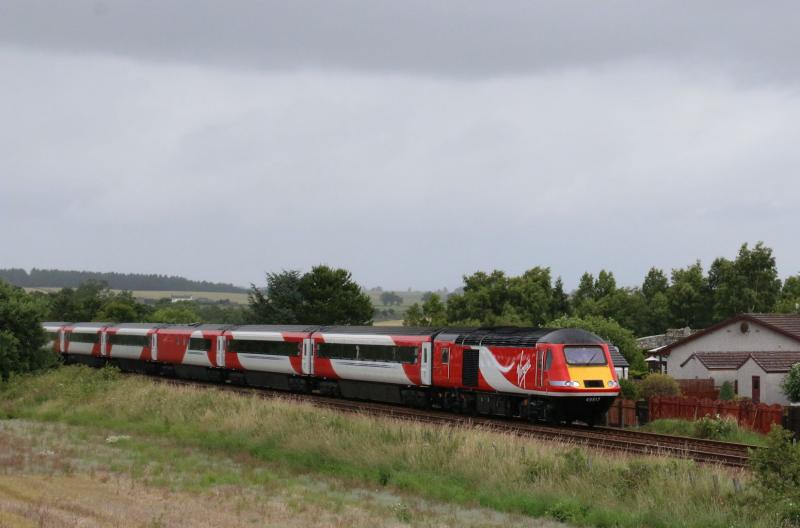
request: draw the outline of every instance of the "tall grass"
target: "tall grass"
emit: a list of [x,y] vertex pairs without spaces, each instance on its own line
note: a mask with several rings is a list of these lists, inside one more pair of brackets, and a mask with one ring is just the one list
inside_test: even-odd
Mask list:
[[676,419],[659,419],[638,428],[642,431],[698,438],[706,438],[723,441],[761,446],[766,446],[766,436],[760,434],[741,427],[736,424],[735,420],[722,418],[706,418],[700,420],[692,421]]
[[[125,377],[110,369],[98,370],[70,366],[41,375],[15,378],[0,388],[0,417],[18,417],[104,428],[131,435],[165,437],[189,445],[233,454],[240,452],[295,472],[333,476],[359,485],[372,484],[448,502],[487,507],[501,511],[548,517],[579,525],[609,527],[729,527],[776,526],[769,512],[760,511],[748,483],[748,473],[696,465],[692,461],[652,458],[633,458],[577,448],[572,445],[536,442],[494,432],[450,426],[436,426],[341,414],[300,403],[247,397],[219,391],[168,386],[138,377]],[[736,491],[733,478],[744,484]]]

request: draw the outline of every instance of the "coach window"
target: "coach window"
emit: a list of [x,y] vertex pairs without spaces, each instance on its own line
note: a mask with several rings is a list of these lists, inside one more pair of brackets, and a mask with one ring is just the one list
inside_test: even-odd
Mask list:
[[441,362],[446,365],[449,364],[449,348],[443,348],[441,351]]
[[358,355],[357,345],[324,343],[318,346],[318,356],[323,358],[336,359],[357,359]]
[[190,338],[189,345],[189,349],[193,350],[202,351],[209,351],[212,347],[212,343],[211,339],[197,338]]

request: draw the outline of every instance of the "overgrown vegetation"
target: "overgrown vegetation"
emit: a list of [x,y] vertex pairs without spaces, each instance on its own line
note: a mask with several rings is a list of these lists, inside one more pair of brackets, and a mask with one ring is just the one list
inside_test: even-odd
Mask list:
[[[69,366],[43,375],[14,378],[0,388],[0,416],[55,421],[131,435],[146,443],[148,438],[161,438],[227,455],[239,453],[293,472],[331,476],[360,485],[372,485],[455,504],[476,505],[502,511],[562,520],[578,526],[625,527],[776,527],[774,515],[758,504],[760,490],[751,485],[746,473],[715,469],[681,460],[617,456],[478,430],[404,423],[359,416],[346,416],[300,404],[265,400],[214,391],[171,387],[136,377],[123,377],[111,368],[99,371]],[[397,518],[406,518],[408,511],[398,507]]]
[[0,279],[0,380],[6,380],[13,373],[33,371],[54,364],[56,359],[51,351],[43,350],[46,340],[45,333],[39,323],[44,317],[47,308],[43,303],[26,293],[23,289],[11,286]]
[[680,388],[676,380],[669,375],[658,373],[650,373],[646,378],[639,383],[638,389],[641,397],[645,399],[649,399],[653,397],[670,396],[676,396],[680,395]]
[[736,399],[736,395],[733,383],[729,381],[724,381],[720,388],[719,395],[718,399],[722,401],[731,401]]
[[796,402],[800,401],[800,363],[799,363],[792,366],[783,381],[781,386],[784,393],[791,402]]
[[698,438],[704,438],[759,446],[766,445],[765,435],[739,427],[735,420],[722,417],[705,417],[695,421],[675,419],[659,419],[640,427],[642,431]]
[[800,445],[793,442],[792,433],[774,425],[767,437],[767,446],[759,450],[752,455],[751,464],[756,477],[756,482],[764,502],[763,507],[772,511],[781,522],[789,526],[800,526]]
[[622,378],[619,379],[620,387],[620,393],[622,398],[629,400],[635,400],[639,399],[639,390],[637,384],[631,380]]

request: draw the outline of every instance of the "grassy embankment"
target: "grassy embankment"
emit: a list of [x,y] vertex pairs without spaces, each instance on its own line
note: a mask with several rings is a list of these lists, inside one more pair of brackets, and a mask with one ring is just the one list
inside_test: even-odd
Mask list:
[[721,441],[762,446],[766,446],[766,437],[762,434],[739,427],[734,421],[707,419],[703,421],[693,421],[674,419],[659,419],[637,429],[644,431],[663,434],[676,435],[697,438],[705,438]]
[[[38,376],[18,378],[0,389],[0,417],[66,423],[88,434],[124,434],[133,437],[127,443],[137,463],[127,469],[146,477],[153,483],[171,487],[171,467],[236,456],[248,462],[235,468],[209,470],[198,484],[205,489],[243,484],[279,488],[282,474],[293,480],[303,475],[352,487],[371,487],[402,496],[421,497],[462,507],[479,507],[514,514],[555,519],[583,526],[652,527],[764,527],[776,525],[769,512],[762,511],[746,472],[699,466],[689,461],[653,458],[636,458],[578,449],[566,445],[537,442],[479,430],[414,424],[357,416],[345,416],[304,404],[264,400],[215,391],[172,387],[136,377],[122,377],[114,371],[69,367]],[[400,510],[395,519],[412,524],[425,524],[424,515],[414,508]],[[183,457],[187,449],[197,450],[202,456]],[[742,483],[737,492],[733,478]]]

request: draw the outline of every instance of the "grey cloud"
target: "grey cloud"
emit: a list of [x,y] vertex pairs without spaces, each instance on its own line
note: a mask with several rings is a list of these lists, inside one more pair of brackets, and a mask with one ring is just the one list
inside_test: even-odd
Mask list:
[[601,67],[609,62],[645,60],[672,61],[690,67],[729,70],[747,79],[794,80],[800,72],[795,52],[800,46],[800,33],[796,29],[798,6],[789,0],[763,3],[745,1],[691,2],[622,0],[609,2],[563,0],[556,2],[509,1],[347,0],[296,0],[283,2],[187,0],[140,1],[75,0],[71,1],[9,0],[0,5],[0,41],[6,45],[75,52],[109,53],[149,60],[164,60],[270,70],[337,69],[476,78],[522,74],[573,67]]
[[778,86],[742,86],[712,74],[696,75],[645,62],[620,64],[597,71],[564,71],[464,83],[459,79],[322,71],[254,73],[128,60],[113,57],[0,50],[0,81],[10,89],[0,105],[0,234],[1,266],[51,267],[168,273],[244,284],[260,280],[264,271],[308,267],[321,261],[351,269],[359,282],[391,288],[457,286],[463,273],[496,268],[518,273],[535,265],[548,265],[572,287],[584,270],[614,269],[621,284],[636,284],[652,264],[667,268],[734,253],[742,241],[764,240],[777,251],[782,274],[800,272],[800,256],[792,229],[800,181],[793,176],[800,161],[794,140],[800,133],[800,102],[793,92]]

